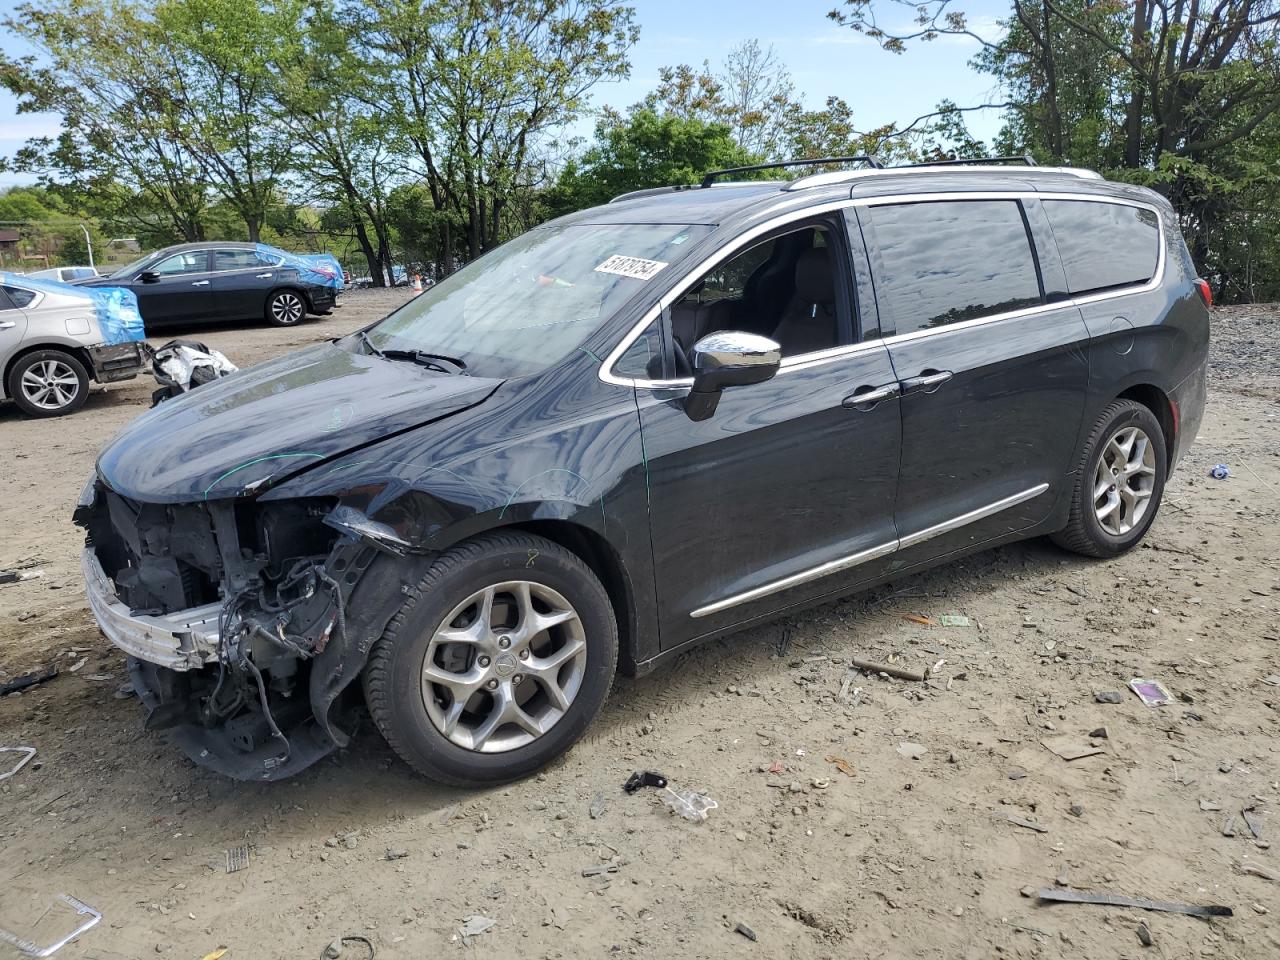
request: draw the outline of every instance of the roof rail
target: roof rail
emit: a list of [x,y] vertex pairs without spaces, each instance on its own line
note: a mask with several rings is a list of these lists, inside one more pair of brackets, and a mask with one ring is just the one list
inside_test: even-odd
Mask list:
[[1029,153],[1021,155],[1015,155],[980,158],[956,158],[926,161],[899,165],[905,167],[939,166],[950,165],[981,165],[1020,164],[1030,167],[1038,166],[1035,160]]
[[711,186],[717,178],[726,175],[774,169],[783,169],[795,166],[814,166],[841,163],[861,162],[874,169],[882,169],[885,165],[874,155],[856,155],[854,156],[833,157],[765,163],[721,169],[708,172],[702,178],[701,187],[706,188]]
[[[976,161],[954,162],[942,161],[935,163],[912,164],[883,168],[819,173],[800,178],[790,182],[783,189],[789,192],[798,190],[896,174],[910,174],[931,172],[952,174],[989,173],[1000,164],[994,161]],[[1089,169],[1066,167],[1047,167],[1035,165],[1010,173],[1010,176],[1022,177],[1035,176],[1068,176],[1084,179],[1104,179],[1100,173]]]

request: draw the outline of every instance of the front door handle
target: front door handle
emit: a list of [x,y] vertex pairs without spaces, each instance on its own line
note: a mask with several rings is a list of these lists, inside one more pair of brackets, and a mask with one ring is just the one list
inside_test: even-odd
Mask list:
[[898,396],[901,390],[898,382],[894,382],[876,387],[866,386],[860,387],[842,400],[842,407],[866,412],[880,402]]
[[940,371],[926,368],[919,376],[903,380],[900,384],[902,393],[907,394],[920,392],[927,393],[933,393],[943,384],[952,379],[953,375],[952,371]]
[[208,280],[202,280],[200,281],[196,281],[191,284],[194,286],[204,286],[209,285],[210,281]]
[[273,272],[265,272],[265,273],[256,274],[256,278],[263,279],[268,279],[273,276]]

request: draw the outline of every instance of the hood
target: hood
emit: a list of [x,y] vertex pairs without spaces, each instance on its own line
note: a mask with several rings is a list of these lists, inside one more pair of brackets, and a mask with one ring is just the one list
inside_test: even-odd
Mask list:
[[439,419],[485,400],[502,381],[436,373],[414,363],[353,353],[327,342],[228,376],[162,403],[127,426],[106,448],[98,460],[98,473],[107,485],[121,495],[138,501],[172,503],[224,498],[260,492],[276,482],[326,460],[392,434]]

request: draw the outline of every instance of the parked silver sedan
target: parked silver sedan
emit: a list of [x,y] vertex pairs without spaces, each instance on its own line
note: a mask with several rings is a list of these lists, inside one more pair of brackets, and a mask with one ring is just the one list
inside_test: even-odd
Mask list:
[[38,418],[70,414],[85,404],[91,380],[104,383],[134,378],[142,368],[144,357],[140,326],[125,339],[104,316],[102,302],[77,287],[0,272],[0,399],[11,398],[24,413]]

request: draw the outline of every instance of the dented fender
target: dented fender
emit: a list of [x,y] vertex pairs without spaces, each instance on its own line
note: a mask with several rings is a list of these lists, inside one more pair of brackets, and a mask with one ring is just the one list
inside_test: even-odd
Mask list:
[[[487,530],[532,523],[561,524],[587,530],[607,543],[632,596],[631,624],[619,624],[624,636],[631,636],[637,661],[656,655],[658,646],[649,533],[645,458],[633,391],[605,387],[579,376],[559,385],[538,381],[508,381],[496,389],[492,401],[313,466],[258,496],[262,503],[299,498],[326,498],[336,501],[335,522],[341,512],[356,525],[385,532],[367,539],[387,552],[410,556],[436,553]],[[572,417],[562,408],[572,405]]]

